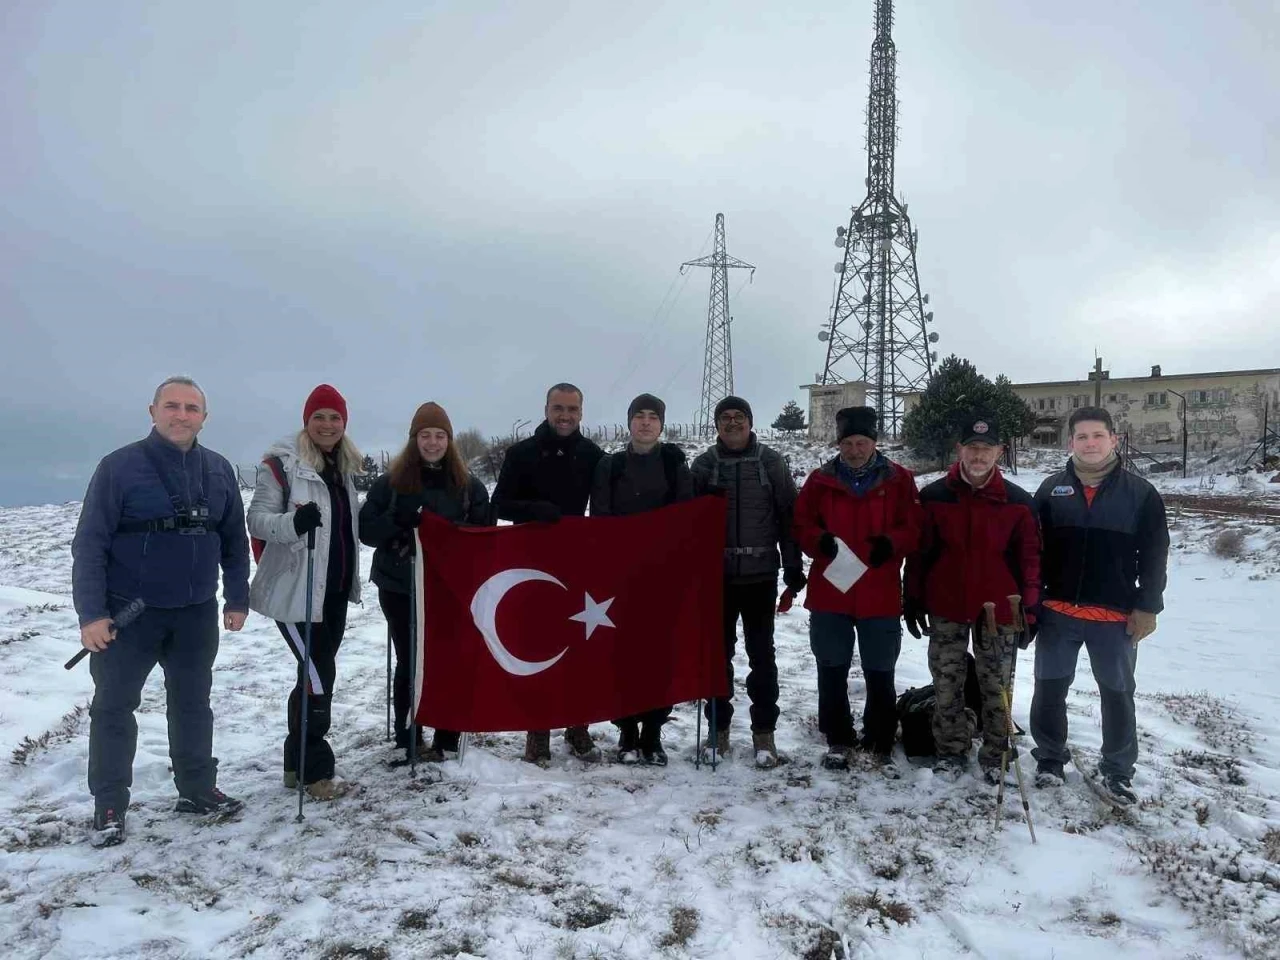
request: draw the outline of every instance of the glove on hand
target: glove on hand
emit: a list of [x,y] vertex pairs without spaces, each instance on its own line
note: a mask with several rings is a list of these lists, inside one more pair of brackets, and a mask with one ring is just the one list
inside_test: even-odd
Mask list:
[[304,536],[311,531],[322,526],[322,519],[320,510],[316,502],[309,502],[297,508],[293,516],[293,525],[296,533],[300,536]]
[[421,519],[421,505],[413,500],[403,500],[398,502],[395,509],[393,521],[398,527],[408,530],[418,527]]
[[890,560],[893,555],[893,544],[886,536],[875,536],[868,539],[871,546],[868,561],[872,568],[879,567]]
[[903,619],[907,629],[911,636],[917,639],[921,639],[923,635],[929,632],[926,613],[921,604],[914,599],[908,598],[904,600]]
[[528,505],[527,510],[529,517],[533,522],[548,523],[557,523],[561,519],[562,513],[559,507],[549,501],[533,501]]
[[821,536],[818,543],[818,552],[823,556],[829,559],[833,559],[837,556],[838,548],[834,536],[828,532],[824,532]]
[[798,593],[806,587],[807,583],[807,578],[801,568],[797,567],[788,567],[783,569],[782,575],[784,584],[794,594]]
[[1132,643],[1136,647],[1139,642],[1154,632],[1157,625],[1157,618],[1156,614],[1136,609],[1130,613],[1127,621],[1126,632],[1132,639]]

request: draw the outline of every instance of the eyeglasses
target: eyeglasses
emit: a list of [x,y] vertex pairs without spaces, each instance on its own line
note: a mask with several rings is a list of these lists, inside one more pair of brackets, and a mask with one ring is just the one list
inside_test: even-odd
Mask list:
[[737,425],[744,424],[748,421],[745,415],[722,415],[718,418],[718,422],[724,425]]

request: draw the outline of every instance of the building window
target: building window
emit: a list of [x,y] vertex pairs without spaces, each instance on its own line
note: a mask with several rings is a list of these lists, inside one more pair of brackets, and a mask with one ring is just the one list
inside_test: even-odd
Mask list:
[[1114,404],[1118,402],[1118,394],[1109,394],[1107,399],[1107,403]]
[[1037,402],[1037,409],[1041,411],[1045,410],[1045,400],[1041,397]]
[[1228,402],[1229,398],[1229,391],[1224,389],[1218,391],[1218,401],[1224,403]]
[[1078,396],[1074,396],[1071,398],[1072,402],[1072,409],[1078,409],[1081,404],[1081,398]]
[[1050,398],[1048,401],[1048,409],[1051,411],[1056,410],[1056,398]]

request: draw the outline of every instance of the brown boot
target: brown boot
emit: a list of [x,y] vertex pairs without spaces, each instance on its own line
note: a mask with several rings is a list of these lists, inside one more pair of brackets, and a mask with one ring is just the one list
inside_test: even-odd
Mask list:
[[778,765],[779,760],[775,744],[773,732],[753,732],[753,745],[755,753],[755,763],[757,767],[764,769],[770,769]]
[[348,794],[353,789],[353,785],[349,782],[330,779],[324,779],[306,785],[304,789],[311,798],[318,801],[332,801]]
[[[714,740],[714,761],[718,762],[727,758],[731,754],[730,733],[729,728],[717,730]],[[702,763],[713,763],[713,745],[710,741],[703,746]]]
[[551,759],[550,746],[550,731],[531,731],[526,734],[526,740],[523,761],[543,766],[549,765]]
[[577,759],[584,762],[592,763],[600,761],[602,757],[601,751],[594,743],[587,726],[566,727],[564,738],[570,749],[572,755]]

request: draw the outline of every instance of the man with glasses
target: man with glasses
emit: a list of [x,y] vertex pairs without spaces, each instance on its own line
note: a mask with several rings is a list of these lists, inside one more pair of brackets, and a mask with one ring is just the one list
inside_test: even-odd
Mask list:
[[782,455],[758,441],[753,429],[752,407],[744,400],[730,395],[715,406],[716,443],[692,463],[695,493],[725,495],[727,502],[727,529],[724,565],[724,638],[730,696],[707,701],[706,712],[709,724],[714,719],[715,750],[722,755],[729,753],[737,622],[741,617],[749,670],[746,681],[756,766],[770,769],[779,763],[774,737],[779,711],[779,693],[774,641],[774,621],[778,571],[781,566],[785,585],[795,594],[806,586],[799,547],[791,536],[792,514],[797,492]]

